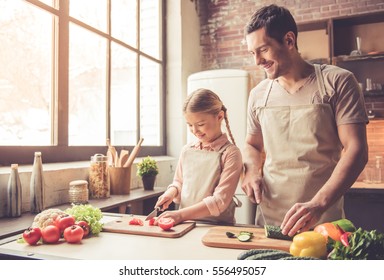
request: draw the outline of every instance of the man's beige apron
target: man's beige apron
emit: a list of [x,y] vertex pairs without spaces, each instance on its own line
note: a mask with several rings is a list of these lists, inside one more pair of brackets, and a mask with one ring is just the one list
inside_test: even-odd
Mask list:
[[[287,211],[297,202],[305,202],[310,200],[319,190],[330,177],[340,157],[342,146],[339,139],[333,111],[329,103],[331,96],[327,95],[319,64],[315,65],[316,77],[322,101],[322,104],[313,104],[313,97],[312,104],[295,106],[267,106],[269,96],[273,82],[272,80],[265,98],[264,107],[258,108],[257,113],[263,133],[264,148],[266,153],[266,158],[263,169],[263,182],[265,187],[261,204],[267,224],[280,225]],[[344,217],[343,198],[341,198],[322,215],[319,222],[331,221]],[[255,221],[257,225],[265,225],[258,210]]]
[[[181,199],[179,209],[193,205],[203,200],[205,197],[212,196],[215,188],[219,182],[222,170],[221,161],[221,157],[225,149],[231,144],[227,144],[222,147],[219,152],[213,151],[199,150],[192,148],[187,149],[184,154],[183,163],[183,184],[181,194]],[[234,214],[236,205],[234,201],[232,201],[228,208],[219,216],[210,216],[199,220],[216,223],[220,222],[229,223],[234,223]]]

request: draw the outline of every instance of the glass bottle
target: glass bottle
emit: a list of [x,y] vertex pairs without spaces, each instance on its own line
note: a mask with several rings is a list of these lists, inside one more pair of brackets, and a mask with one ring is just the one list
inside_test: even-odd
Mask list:
[[101,154],[96,154],[91,157],[91,163],[89,173],[89,186],[90,196],[93,198],[106,198],[110,197],[110,181],[108,165],[108,157]]
[[43,176],[42,161],[41,152],[35,152],[34,160],[31,177],[30,184],[30,209],[31,213],[40,213],[43,209],[44,211],[44,205],[43,201],[44,197],[43,180]]
[[7,216],[10,217],[17,217],[21,216],[22,200],[22,189],[19,175],[18,170],[18,164],[12,164],[11,167],[11,171],[8,182],[7,193]]

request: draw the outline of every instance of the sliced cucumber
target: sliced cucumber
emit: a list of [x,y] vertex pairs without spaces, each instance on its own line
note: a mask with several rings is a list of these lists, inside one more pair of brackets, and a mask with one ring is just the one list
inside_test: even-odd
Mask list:
[[239,234],[237,237],[239,241],[244,242],[246,242],[250,240],[252,236],[253,235],[247,234]]
[[251,232],[246,231],[242,231],[238,234],[240,235],[244,234],[248,235],[253,236],[253,233]]
[[237,236],[233,233],[231,232],[226,232],[226,236],[229,238],[233,238]]

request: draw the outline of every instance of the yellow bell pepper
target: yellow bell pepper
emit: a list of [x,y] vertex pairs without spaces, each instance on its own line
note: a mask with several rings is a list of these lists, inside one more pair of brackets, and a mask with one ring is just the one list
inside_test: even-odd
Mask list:
[[325,237],[321,234],[317,232],[313,231],[307,231],[298,234],[294,236],[293,241],[290,246],[290,253],[294,256],[306,257],[325,258],[327,254],[327,249],[326,245],[327,241]]

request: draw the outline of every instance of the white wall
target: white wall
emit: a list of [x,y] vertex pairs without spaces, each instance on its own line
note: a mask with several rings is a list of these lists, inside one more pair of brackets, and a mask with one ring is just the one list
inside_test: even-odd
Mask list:
[[201,71],[200,24],[194,2],[182,0],[167,0],[167,58],[167,93],[166,114],[167,136],[167,155],[178,158],[182,146],[186,144],[186,126],[182,111],[182,107],[187,94],[187,79],[190,74]]

